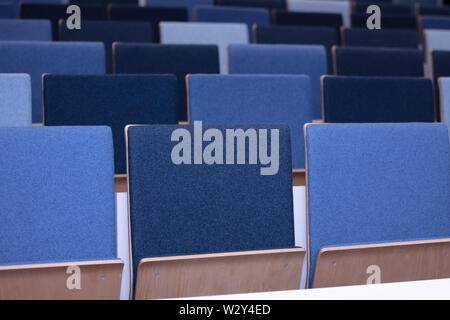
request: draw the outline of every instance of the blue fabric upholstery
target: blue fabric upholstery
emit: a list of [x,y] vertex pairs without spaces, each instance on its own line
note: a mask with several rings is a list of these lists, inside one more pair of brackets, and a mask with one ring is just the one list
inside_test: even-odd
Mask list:
[[313,280],[317,255],[322,248],[338,245],[347,245],[450,237],[449,182],[449,145],[447,127],[443,124],[407,123],[409,124],[311,124],[306,126],[308,219],[309,223],[310,286]]
[[162,22],[160,25],[161,43],[166,44],[188,44],[217,45],[219,51],[220,73],[224,74],[228,73],[228,60],[227,49],[230,44],[247,44],[249,41],[249,34],[247,25],[242,23],[200,23],[191,22],[187,23],[179,22]]
[[[138,5],[139,1],[140,0],[69,0],[69,3],[74,4],[80,5],[92,4],[103,5],[105,6],[111,3],[120,4],[134,5]],[[172,1],[174,0],[169,0]]]
[[179,121],[187,121],[186,93],[186,88],[185,75],[191,73],[219,73],[219,66],[218,51],[216,46],[204,45],[171,45],[149,44],[133,44],[119,43],[114,45],[114,61],[116,73],[153,73],[160,74],[167,73],[176,75],[178,83],[178,109]]
[[421,27],[424,29],[450,29],[450,17],[446,16],[432,15],[424,15],[420,17],[421,21]]
[[125,42],[152,42],[153,37],[152,30],[152,26],[150,22],[134,22],[112,21],[82,21],[82,28],[78,30],[68,30],[65,23],[60,25],[60,40],[65,41],[99,41],[103,42],[105,46],[106,68],[108,73],[112,73],[112,43],[116,41]]
[[42,123],[42,101],[41,76],[43,73],[88,74],[101,74],[105,72],[105,68],[104,47],[102,43],[64,42],[28,41],[5,41],[0,43],[0,73],[27,73],[31,75],[33,116],[33,122]]
[[108,16],[110,20],[137,21],[135,20],[142,21],[151,22],[153,30],[153,38],[155,42],[159,42],[160,37],[159,34],[159,23],[162,21],[188,21],[188,12],[186,8],[182,7],[173,8],[161,7],[138,7],[118,5],[113,4],[108,7]]
[[286,9],[286,4],[285,0],[215,0],[215,4],[217,5],[224,6],[231,6],[252,7],[259,7],[273,9]]
[[29,74],[0,74],[0,126],[31,126],[32,122],[31,91],[31,80]]
[[440,107],[439,91],[438,80],[441,77],[446,77],[450,76],[450,51],[433,50],[431,54],[432,60],[432,64],[433,70],[432,70],[434,85],[435,83],[435,93],[436,118],[439,122],[441,118],[440,113],[441,108]]
[[[68,6],[63,4],[55,4],[33,3],[20,3],[20,17],[30,19],[47,19],[52,21],[53,40],[58,40],[58,29],[59,31],[58,23],[60,19],[65,19],[69,16],[66,12]],[[94,5],[86,5],[82,6],[79,6],[82,14],[81,23],[83,27],[83,20],[106,20],[106,9],[104,6]]]
[[340,75],[371,76],[393,76],[416,77],[422,77],[424,73],[423,61],[424,59],[423,53],[417,49],[393,48],[376,48],[354,47],[336,47],[334,51],[335,67],[335,74]]
[[203,22],[237,22],[246,23],[248,27],[250,41],[252,41],[252,31],[253,25],[263,26],[270,25],[271,19],[269,10],[265,8],[253,8],[235,7],[225,6],[221,7],[215,6],[196,6],[194,10],[194,21]]
[[85,76],[67,75],[46,75],[43,80],[44,88],[44,122],[45,126],[84,125],[103,125],[111,127],[114,141],[115,174],[126,174],[126,169],[124,127],[128,124],[178,124],[177,83],[174,75],[89,75]]
[[154,126],[129,126],[127,133],[130,219],[131,227],[132,258],[135,278],[138,263],[143,258],[165,256],[258,250],[294,247],[294,235],[291,161],[289,131],[288,127],[283,125],[264,125],[242,126],[229,125],[209,127],[203,124],[203,133],[210,127],[219,130],[224,138],[223,145],[225,149],[226,129],[240,128],[244,131],[253,127],[257,133],[260,129],[267,129],[268,140],[270,143],[271,129],[279,129],[279,169],[276,175],[260,175],[260,164],[244,164],[174,164],[171,160],[172,148],[180,142],[170,141],[173,131],[180,128],[188,131],[194,138],[193,126]]
[[278,25],[288,25],[311,26],[325,26],[334,27],[338,29],[342,26],[342,17],[340,14],[326,13],[320,13],[298,12],[292,12],[284,10],[272,10],[272,23]]
[[0,159],[0,173],[2,177],[0,184],[0,205],[8,210],[0,210],[0,264],[18,264],[105,259],[117,257],[116,248],[116,230],[113,167],[113,146],[110,128],[104,127],[23,127],[21,128],[0,128],[0,148],[2,152]]
[[370,30],[366,28],[346,28],[344,31],[343,40],[345,46],[380,47],[394,47],[417,48],[418,44],[417,37],[417,33],[415,30],[403,29],[388,29]]
[[418,14],[421,15],[437,15],[441,16],[450,15],[450,9],[449,7],[445,7],[427,6],[421,5],[419,6],[418,7]]
[[[416,18],[413,16],[409,17],[407,16],[387,15],[381,14],[381,27],[389,29],[392,28],[416,29]],[[366,28],[367,20],[370,14],[356,13],[351,14],[351,26],[354,27]]]
[[193,22],[193,18],[194,14],[193,11],[195,6],[198,5],[212,5],[214,4],[214,0],[169,0],[171,1],[163,0],[147,0],[146,5],[150,7],[183,7],[187,9],[188,10],[189,20]]
[[18,12],[16,9],[14,4],[12,3],[1,3],[0,1],[0,19],[10,19],[17,18],[18,16]]
[[304,12],[330,13],[339,14],[342,16],[343,25],[346,27],[350,27],[350,23],[351,3],[348,1],[334,1],[330,0],[326,1],[306,0],[287,0],[287,4],[289,11]]
[[400,5],[408,5],[412,7],[414,9],[416,5],[425,6],[435,6],[433,7],[441,6],[441,4],[442,0],[396,0],[396,3]]
[[337,45],[340,43],[339,38],[339,34],[336,28],[330,27],[291,26],[258,26],[254,29],[255,39],[255,43],[270,44],[313,44],[322,45],[326,48],[327,58],[328,73],[332,75],[333,71],[332,56],[331,49],[333,45]]
[[0,19],[0,41],[11,40],[17,40],[50,41],[52,40],[52,33],[51,24],[49,20],[31,20],[9,19]]
[[305,74],[310,77],[311,83],[313,110],[313,115],[314,119],[322,118],[320,76],[327,73],[326,52],[324,46],[310,45],[255,45],[229,45],[229,69],[230,73],[251,74]]
[[380,122],[434,122],[434,101],[432,81],[424,78],[366,77],[325,76],[322,81],[324,120],[331,123]]
[[[383,15],[385,14],[391,16],[412,16],[412,10],[410,6],[406,5],[399,5],[387,3],[378,3],[377,5],[379,6],[382,14]],[[369,2],[361,3],[359,2],[354,4],[354,11],[355,13],[366,14],[367,9],[369,5],[374,4],[375,4],[374,1],[367,1]]]
[[449,141],[450,139],[450,78],[442,78],[438,81],[440,81],[440,87],[441,109],[441,117],[443,122],[446,123],[447,127],[449,130]]
[[234,123],[238,124],[259,123],[286,123],[290,126],[292,145],[292,168],[297,169],[304,169],[305,166],[303,124],[313,121],[310,82],[308,77],[303,75],[296,76],[290,75],[189,75],[188,80],[188,88],[190,123],[199,120],[206,124],[219,124]]

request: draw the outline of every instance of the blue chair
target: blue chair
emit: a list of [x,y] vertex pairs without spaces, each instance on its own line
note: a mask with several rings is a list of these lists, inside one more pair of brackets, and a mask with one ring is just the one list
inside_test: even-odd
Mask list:
[[27,73],[31,75],[32,93],[32,118],[34,123],[42,123],[42,95],[41,76],[45,73],[68,74],[72,73],[77,74],[101,74],[105,73],[105,66],[104,47],[102,43],[80,43],[58,42],[36,41],[5,41],[0,43],[0,73]]
[[[44,19],[51,20],[52,28],[53,40],[58,40],[58,31],[59,29],[58,24],[60,19],[65,19],[69,16],[66,11],[68,6],[63,4],[45,3],[26,3],[20,2],[20,19]],[[82,27],[84,20],[106,20],[106,9],[104,6],[96,5],[85,5],[80,7],[82,15],[81,20]]]
[[383,76],[424,77],[424,57],[423,52],[417,49],[395,48],[346,47],[333,47],[334,70],[336,75],[361,76]]
[[0,19],[10,19],[17,18],[18,16],[18,11],[16,8],[14,3],[1,3],[0,1]]
[[366,14],[368,6],[372,4],[375,4],[379,6],[381,11],[382,15],[397,16],[411,16],[413,15],[411,6],[405,5],[399,5],[385,2],[381,3],[376,3],[373,1],[369,1],[365,2],[356,2],[353,7],[353,13]]
[[137,44],[117,43],[113,45],[113,58],[115,69],[115,73],[126,73],[175,74],[177,78],[178,86],[178,109],[179,121],[187,121],[186,89],[185,76],[190,73],[219,73],[219,65],[218,50],[216,46],[204,45],[172,45],[150,44]]
[[187,9],[188,11],[189,20],[193,22],[193,18],[194,14],[193,12],[196,5],[214,5],[214,0],[169,0],[171,1],[163,0],[147,0],[146,2],[146,6],[151,7],[183,7]]
[[302,130],[303,124],[313,121],[310,82],[309,77],[302,75],[295,76],[291,75],[189,75],[187,79],[188,87],[188,97],[189,123],[198,120],[210,125],[229,123],[241,124],[252,123],[288,123],[291,131],[292,149],[293,160],[291,165],[295,169],[304,169],[304,138]]
[[[288,126],[282,125],[256,125],[250,126],[222,125],[208,126],[196,121],[195,125],[174,126],[128,126],[126,131],[129,186],[129,205],[133,274],[135,281],[135,299],[167,298],[299,288],[303,248],[294,248],[294,232],[290,143]],[[261,143],[271,142],[267,147],[274,155],[279,153],[278,170],[276,174],[264,175],[261,170],[269,167],[251,161],[257,148],[255,139],[258,134]],[[204,139],[205,149],[198,145],[198,139]],[[246,139],[248,141],[249,161],[246,155]],[[198,285],[200,277],[206,285]],[[263,147],[259,152],[270,152]],[[195,150],[191,159],[191,146]]]
[[414,48],[418,47],[417,33],[415,30],[403,29],[388,29],[370,30],[366,28],[344,28],[342,36],[342,41],[345,46],[377,47],[391,47]]
[[[389,15],[381,14],[381,29],[385,28],[389,29],[393,28],[412,29],[416,29],[417,25],[416,22],[416,18],[413,16],[405,16]],[[353,13],[351,16],[351,27],[367,28],[367,20],[370,14],[358,13]]]
[[272,10],[272,23],[278,25],[287,25],[310,26],[323,26],[334,27],[338,30],[342,25],[342,18],[341,14],[309,12],[294,12],[283,10]]
[[434,85],[435,91],[435,95],[436,117],[437,121],[441,121],[441,114],[440,116],[441,111],[439,95],[439,90],[438,79],[441,77],[446,77],[450,76],[450,51],[431,50],[432,77]]
[[420,16],[420,25],[422,29],[450,29],[450,18],[449,16],[429,15],[424,15]]
[[408,5],[414,8],[418,5],[422,6],[426,6],[428,7],[430,6],[435,7],[439,7],[442,5],[442,1],[440,0],[395,0],[396,4],[403,5]]
[[325,13],[340,14],[342,17],[343,25],[346,27],[350,27],[350,23],[351,3],[348,1],[332,1],[330,0],[326,1],[304,0],[287,0],[287,6],[289,11],[300,12],[306,12],[310,13],[314,12],[319,13]]
[[320,77],[327,73],[327,61],[326,52],[324,46],[312,45],[280,45],[255,44],[251,45],[229,45],[229,70],[230,74],[305,74],[310,77],[311,83],[313,110],[313,119],[322,119]]
[[31,91],[31,80],[29,74],[0,74],[0,127],[5,126],[9,127],[16,126],[31,126],[32,122]]
[[417,5],[417,14],[420,15],[433,15],[446,16],[450,15],[450,8],[446,7],[441,7],[422,5]]
[[44,106],[44,125],[49,126],[80,125],[86,126],[93,125],[103,125],[111,127],[113,134],[114,142],[115,174],[126,174],[124,127],[128,124],[178,124],[178,115],[177,82],[174,75],[88,75],[84,76],[72,75],[44,75],[43,80]]
[[151,22],[153,31],[153,40],[158,43],[160,39],[159,32],[159,23],[162,21],[188,21],[188,12],[186,8],[182,7],[171,8],[163,7],[139,7],[120,5],[112,4],[108,6],[108,18],[111,20],[134,21],[140,21]]
[[231,6],[252,7],[257,7],[273,9],[286,9],[286,4],[285,0],[215,0],[215,4],[217,5],[224,6]]
[[80,5],[93,4],[106,6],[113,3],[116,4],[136,5],[140,4],[139,3],[139,0],[69,0],[69,3],[72,4]]
[[449,144],[447,128],[444,124],[397,123],[393,124],[309,124],[305,127],[307,160],[307,206],[310,262],[309,271],[309,283],[313,288],[322,287],[446,278],[450,275],[446,258],[433,260],[431,256],[444,257],[450,248],[449,171]]
[[433,86],[431,80],[423,78],[368,77],[324,76],[322,80],[323,107],[324,121],[331,123],[349,123],[402,122],[434,122],[434,103]]
[[248,27],[250,42],[252,38],[252,31],[253,25],[263,26],[270,25],[271,21],[270,13],[268,9],[262,8],[231,7],[227,6],[222,7],[216,6],[196,6],[194,9],[194,17],[193,21],[204,22],[225,22],[246,23]]
[[116,229],[113,169],[113,148],[111,130],[105,127],[23,127],[21,128],[0,128],[0,147],[2,151],[0,162],[0,173],[3,177],[1,182],[0,205],[9,209],[0,211],[0,247],[0,263],[2,267],[2,276],[0,280],[0,299],[118,299],[120,294],[120,286],[123,263],[117,258],[116,245]]
[[0,41],[17,40],[44,41],[52,41],[52,33],[51,24],[49,20],[31,20],[9,19],[0,19]]
[[326,48],[327,58],[328,73],[332,75],[333,71],[332,55],[331,50],[332,46],[340,44],[339,34],[335,28],[331,27],[287,26],[255,26],[254,30],[254,42],[262,44],[311,44],[322,45]]
[[152,27],[151,23],[147,22],[100,21],[82,21],[82,28],[78,30],[68,30],[64,21],[59,25],[60,31],[59,40],[66,41],[99,41],[104,43],[106,60],[106,69],[108,73],[112,73],[112,43],[116,41],[121,42],[152,42],[153,38]]
[[441,108],[440,112],[442,121],[446,124],[449,130],[449,141],[450,139],[450,78],[444,77],[439,79],[440,101],[440,108]]

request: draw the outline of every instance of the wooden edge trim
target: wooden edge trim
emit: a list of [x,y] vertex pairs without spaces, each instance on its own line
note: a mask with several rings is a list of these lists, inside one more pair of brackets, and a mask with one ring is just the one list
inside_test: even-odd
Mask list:
[[183,123],[180,122],[179,124],[189,124],[190,122],[190,109],[189,102],[190,104],[189,93],[189,79],[191,74],[187,74],[185,77],[186,95],[186,103],[187,121],[182,121]]
[[293,175],[292,180],[293,186],[305,186],[305,169],[293,169],[292,173]]
[[28,270],[35,269],[52,268],[56,268],[76,265],[77,266],[84,266],[107,265],[124,265],[123,261],[119,259],[115,260],[104,260],[80,261],[69,262],[53,263],[44,263],[34,264],[18,265],[0,266],[0,271],[15,270]]
[[340,32],[340,38],[341,36],[340,42],[342,46],[345,46],[345,28],[344,26],[340,26],[339,28]]
[[124,129],[125,139],[126,166],[127,178],[127,205],[128,227],[128,236],[129,258],[129,268],[130,282],[129,299],[132,300],[134,291],[133,284],[133,259],[132,254],[131,233],[130,210],[130,204],[129,171],[129,164],[128,147],[129,149],[128,140],[128,129],[131,127],[137,125],[126,125]]
[[[444,122],[443,116],[444,112],[444,99],[443,95],[442,78],[444,77],[439,77],[438,80],[438,84],[439,100],[440,118],[440,122]],[[435,117],[436,122],[437,121],[437,117]]]
[[115,174],[114,177],[115,192],[117,193],[120,192],[128,192],[127,178],[127,174]]
[[337,75],[337,67],[336,50],[337,46],[335,45],[333,46],[332,47],[332,56],[333,70],[333,74],[336,75]]

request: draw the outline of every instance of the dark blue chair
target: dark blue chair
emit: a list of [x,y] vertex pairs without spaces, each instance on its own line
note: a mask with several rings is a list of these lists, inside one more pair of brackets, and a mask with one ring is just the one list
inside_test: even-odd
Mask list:
[[188,11],[189,20],[192,21],[194,16],[194,7],[198,5],[210,5],[210,6],[214,5],[214,0],[169,0],[171,1],[163,0],[146,0],[146,6],[151,7],[182,7],[187,9]]
[[14,3],[8,3],[10,2],[5,3],[1,3],[0,1],[0,19],[10,19],[17,18],[18,16],[18,11]]
[[417,33],[415,30],[403,29],[388,29],[370,30],[366,28],[345,28],[343,30],[342,39],[343,45],[348,46],[375,47],[393,47],[414,48],[418,47]]
[[446,16],[450,15],[450,8],[446,7],[441,7],[422,5],[418,5],[417,8],[417,14],[420,15],[433,15]]
[[353,13],[366,14],[367,9],[370,5],[375,4],[379,6],[381,11],[382,17],[383,15],[396,16],[413,16],[413,13],[411,7],[407,5],[398,5],[390,3],[375,3],[374,1],[360,2],[354,3]]
[[224,6],[231,6],[252,7],[259,7],[273,9],[286,9],[286,1],[284,0],[215,0],[215,4],[217,5]]
[[312,12],[295,12],[283,10],[272,10],[272,23],[278,25],[288,25],[311,26],[323,26],[334,27],[338,29],[343,25],[342,18],[341,14],[326,13]]
[[420,17],[420,25],[422,29],[450,29],[450,16],[430,15],[423,15],[421,16]]
[[[387,15],[381,14],[381,28],[393,28],[412,29],[416,29],[417,24],[416,23],[416,18],[413,16],[405,16]],[[352,13],[351,18],[351,26],[354,27],[366,28],[367,20],[370,15],[362,13]]]
[[450,51],[431,50],[431,56],[432,74],[435,92],[436,120],[440,122],[441,118],[440,112],[441,110],[439,95],[439,91],[438,80],[441,77],[446,77],[450,76]]

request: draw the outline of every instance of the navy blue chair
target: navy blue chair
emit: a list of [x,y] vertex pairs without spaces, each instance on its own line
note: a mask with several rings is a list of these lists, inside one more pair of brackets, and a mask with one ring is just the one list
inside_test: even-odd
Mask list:
[[[306,124],[307,176],[307,207],[310,266],[309,271],[309,283],[313,288],[445,278],[450,276],[447,257],[450,248],[449,165],[449,144],[446,124],[403,123],[379,124]],[[443,257],[438,260],[431,257]]]
[[340,44],[339,35],[335,27],[294,26],[255,26],[254,30],[254,42],[264,44],[310,44],[323,45],[327,51],[328,71],[329,75],[333,73],[332,55],[331,50],[332,46]]
[[450,29],[450,16],[429,15],[423,15],[421,16],[420,17],[420,25],[422,29]]
[[402,122],[434,122],[434,101],[432,80],[423,78],[370,77],[324,76],[322,80],[322,94],[324,122],[331,123],[349,123]]
[[17,40],[42,41],[52,41],[52,35],[51,22],[48,20],[33,20],[11,19],[0,19],[0,41]]
[[[174,126],[128,126],[126,131],[129,186],[129,205],[133,275],[135,282],[134,295],[136,299],[167,298],[299,288],[303,248],[294,248],[294,232],[291,160],[289,129],[286,125],[222,125],[208,126],[196,121],[195,125]],[[260,143],[270,143],[258,151],[279,154],[277,174],[263,175],[261,170],[270,167],[252,161],[258,135]],[[196,144],[203,136],[205,149]],[[248,148],[250,160],[244,154]],[[203,279],[204,285],[199,285],[199,279]],[[238,146],[244,142],[244,149]]]
[[359,47],[333,47],[334,75],[363,76],[383,76],[424,77],[424,57],[423,52],[417,49],[395,48],[381,48]]
[[167,73],[176,75],[178,83],[178,109],[179,121],[187,121],[186,89],[185,76],[190,73],[219,73],[219,63],[218,50],[217,46],[211,45],[172,45],[150,44],[137,44],[117,43],[113,45],[113,60],[115,73],[141,73],[162,74]]
[[286,9],[286,4],[285,0],[215,0],[215,4],[217,5],[224,6],[231,6],[252,7],[259,7],[273,9]]
[[113,135],[114,143],[115,174],[126,174],[125,144],[124,129],[127,124],[178,124],[177,83],[175,76],[171,75],[71,75],[44,75],[43,80],[44,118],[44,126],[60,126],[75,125],[79,126],[102,125],[111,127]]
[[338,29],[343,25],[342,16],[341,14],[326,13],[312,12],[295,12],[283,10],[272,10],[272,23],[278,25],[289,25],[312,26],[325,26],[334,27]]
[[382,15],[397,16],[412,16],[413,14],[411,7],[406,5],[399,5],[388,3],[377,3],[377,4],[373,1],[369,1],[365,2],[358,2],[354,4],[353,9],[353,13],[366,14],[367,9],[371,4],[375,4],[379,6],[381,11]]
[[418,47],[417,33],[415,30],[403,29],[388,29],[370,30],[366,28],[346,28],[342,30],[342,41],[343,45],[348,46],[375,47],[393,47],[414,48]]
[[[381,14],[381,28],[395,28],[412,29],[416,29],[417,23],[416,25],[416,20],[414,16],[405,16],[387,15]],[[351,16],[351,27],[357,27],[366,28],[367,20],[370,15],[361,13],[353,13]]]
[[1,3],[0,1],[0,19],[10,19],[17,18],[18,16],[18,11],[13,3]]
[[143,7],[129,6],[112,4],[108,6],[108,18],[111,20],[134,21],[144,21],[152,23],[153,33],[153,39],[155,42],[159,42],[159,22],[164,21],[188,21],[188,12],[186,8],[151,7]]
[[433,15],[446,16],[450,15],[450,8],[446,7],[441,7],[422,5],[417,5],[417,14],[420,15]]
[[69,3],[72,4],[80,5],[93,4],[101,5],[105,6],[111,3],[119,4],[134,5],[138,5],[139,0],[69,0]]
[[61,20],[59,25],[60,33],[59,40],[66,41],[99,41],[104,43],[106,60],[106,71],[111,74],[112,70],[112,43],[116,41],[121,42],[152,42],[153,38],[152,27],[151,23],[147,22],[100,21],[88,21],[84,20],[82,23],[82,28],[78,30],[77,29],[69,30],[63,20]]
[[23,127],[19,128],[0,128],[0,147],[2,151],[0,166],[1,181],[0,206],[9,209],[0,211],[0,262],[2,269],[0,280],[0,299],[119,299],[123,263],[117,258],[113,150],[111,131],[106,127]]
[[438,79],[441,77],[450,77],[450,51],[431,50],[432,77],[434,85],[435,93],[436,118],[437,122],[441,120],[441,116],[440,113],[441,109],[439,96]]
[[[65,19],[69,16],[66,12],[68,6],[61,4],[28,3],[20,3],[20,19],[46,19],[51,20],[52,24],[53,36],[53,40],[58,40],[58,24],[60,19]],[[82,25],[84,20],[106,20],[106,9],[104,6],[96,5],[84,5],[79,7],[82,14],[81,21]]]
[[169,0],[171,1],[163,0],[146,0],[146,6],[151,7],[178,7],[186,8],[188,11],[189,20],[193,22],[194,12],[194,7],[198,5],[207,5],[211,6],[214,5],[214,0]]

